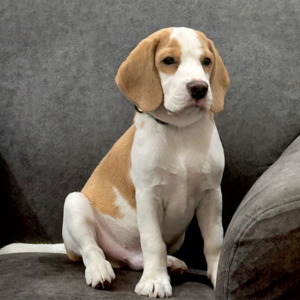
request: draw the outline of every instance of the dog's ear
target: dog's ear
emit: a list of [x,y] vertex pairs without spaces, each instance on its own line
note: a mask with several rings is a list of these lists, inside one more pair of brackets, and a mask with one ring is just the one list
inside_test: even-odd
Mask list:
[[212,72],[210,78],[210,84],[213,98],[212,103],[210,110],[215,114],[220,112],[223,110],[224,104],[224,98],[230,84],[230,78],[221,58],[212,41],[208,39],[209,47],[210,51],[212,52],[214,57],[213,66]]
[[147,38],[141,41],[122,64],[119,69],[116,78],[117,85],[124,95],[131,101],[141,110],[144,112],[149,112],[154,110],[162,104],[163,100],[163,93],[158,72],[155,65],[155,53],[160,40],[160,31],[151,35]]

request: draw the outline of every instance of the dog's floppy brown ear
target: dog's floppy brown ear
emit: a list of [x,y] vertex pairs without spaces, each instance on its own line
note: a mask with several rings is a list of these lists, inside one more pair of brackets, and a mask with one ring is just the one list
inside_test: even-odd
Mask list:
[[218,113],[222,111],[224,106],[224,99],[226,92],[229,87],[230,83],[230,78],[221,58],[212,41],[208,39],[209,47],[211,52],[213,53],[214,59],[213,67],[210,79],[210,84],[212,92],[213,99],[212,104],[210,109],[214,114]]
[[116,78],[117,85],[124,95],[131,101],[141,110],[144,112],[149,112],[154,110],[160,106],[163,100],[163,94],[158,73],[155,64],[155,57],[156,49],[160,40],[160,36],[159,33],[154,33],[147,38],[141,41],[122,64],[119,69]]

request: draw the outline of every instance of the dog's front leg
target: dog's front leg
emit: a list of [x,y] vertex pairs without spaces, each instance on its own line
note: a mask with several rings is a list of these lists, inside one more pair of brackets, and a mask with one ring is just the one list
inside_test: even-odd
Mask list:
[[162,202],[153,195],[150,191],[144,192],[137,190],[136,192],[138,225],[140,234],[141,245],[143,254],[143,263],[144,269],[143,274],[139,282],[136,286],[135,291],[138,294],[156,298],[170,297],[172,294],[172,288],[170,284],[170,279],[167,270],[167,253],[166,246],[162,238],[161,225],[163,218],[163,209]]
[[204,197],[201,201],[196,211],[196,214],[198,222],[204,242],[204,254],[206,259],[207,265],[207,275],[210,279],[215,289],[216,283],[217,272],[220,254],[223,241],[222,213],[222,196],[221,191],[219,186],[219,188],[206,191]]

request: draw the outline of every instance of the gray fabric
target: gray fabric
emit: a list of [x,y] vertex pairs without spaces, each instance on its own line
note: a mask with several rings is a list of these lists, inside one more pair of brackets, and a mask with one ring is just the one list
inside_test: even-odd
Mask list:
[[[70,261],[66,255],[56,254],[42,254],[13,254],[0,256],[0,299],[13,299],[32,300],[41,299],[45,300],[52,299],[96,299],[144,299],[134,293],[134,288],[142,273],[126,270],[116,270],[116,279],[109,290],[96,290],[86,285],[84,277],[84,266],[80,264],[76,264]],[[188,299],[207,300],[214,299],[214,291],[207,283],[204,275],[200,272],[195,270],[191,270],[184,280],[173,283],[173,295],[172,299]]]
[[[171,26],[185,26],[201,30],[213,40],[229,72],[231,79],[231,87],[226,97],[225,111],[215,118],[226,154],[226,169],[223,183],[224,207],[223,220],[226,227],[240,201],[251,185],[268,166],[273,163],[300,131],[298,112],[300,111],[299,90],[300,71],[299,66],[299,22],[300,2],[296,0],[285,1],[279,0],[252,1],[244,0],[153,0],[149,1],[131,0],[63,0],[0,0],[0,150],[5,160],[4,185],[1,197],[6,194],[0,213],[0,218],[7,218],[7,238],[0,237],[0,245],[14,241],[43,242],[61,242],[62,213],[64,200],[69,192],[80,190],[95,167],[111,146],[132,123],[133,108],[117,89],[114,80],[118,67],[139,41],[158,29]],[[182,257],[190,267],[206,267],[196,221],[182,248]]]
[[[71,0],[41,0],[1,0],[0,7],[0,150],[6,162],[9,175],[9,200],[12,204],[11,211],[21,210],[11,218],[12,239],[34,241],[38,240],[61,241],[62,211],[64,200],[68,193],[81,188],[97,164],[116,140],[132,123],[133,107],[118,91],[114,81],[118,67],[138,42],[151,33],[161,28],[171,26],[185,26],[201,30],[213,40],[223,59],[231,77],[231,87],[226,98],[225,111],[216,118],[217,123],[225,150],[227,171],[224,180],[232,193],[225,193],[224,206],[224,220],[227,222],[241,199],[233,194],[242,186],[242,195],[265,169],[276,160],[290,142],[299,134],[300,88],[299,23],[300,1],[268,0],[264,1],[232,0],[163,0],[140,1],[136,0]],[[24,228],[22,235],[17,233],[20,227]]]
[[222,251],[218,273],[216,299],[222,300],[227,299],[300,299],[300,190],[300,135],[286,150],[278,160],[256,182],[240,205],[233,218],[226,234]]

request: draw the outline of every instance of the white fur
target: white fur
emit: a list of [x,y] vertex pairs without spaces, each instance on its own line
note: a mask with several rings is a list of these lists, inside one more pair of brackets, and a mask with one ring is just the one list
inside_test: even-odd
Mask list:
[[[152,118],[144,114],[136,116],[135,121],[137,129],[132,150],[132,168],[131,173],[136,192],[138,223],[144,260],[144,273],[136,289],[136,293],[147,294],[149,290],[149,282],[161,281],[165,288],[167,275],[166,268],[166,260],[167,252],[172,253],[179,249],[183,241],[184,233],[193,217],[196,210],[200,228],[205,242],[205,254],[208,265],[208,275],[215,286],[217,268],[222,242],[223,232],[221,220],[221,206],[222,208],[220,185],[224,164],[224,154],[216,128],[210,119],[208,112],[204,113],[202,118],[189,126],[178,128],[170,126],[161,126]],[[141,123],[145,123],[143,129],[139,129]]]
[[[222,206],[220,184],[224,166],[224,154],[217,130],[210,117],[209,109],[212,99],[210,87],[205,100],[205,107],[194,106],[185,85],[192,80],[200,80],[209,83],[209,75],[205,73],[199,60],[202,53],[201,44],[193,30],[184,28],[174,28],[171,38],[176,38],[181,45],[182,61],[176,73],[172,76],[160,73],[161,83],[164,94],[164,105],[149,114],[136,114],[135,121],[136,131],[131,152],[131,166],[130,175],[136,190],[137,212],[131,207],[114,186],[117,199],[115,203],[124,217],[117,220],[94,210],[89,201],[82,193],[72,193],[66,198],[64,210],[63,237],[67,249],[82,257],[86,268],[86,283],[94,287],[110,283],[115,277],[112,267],[121,267],[127,265],[136,270],[144,269],[143,274],[135,289],[136,293],[153,297],[168,297],[173,294],[166,266],[186,272],[186,265],[181,261],[166,254],[176,252],[183,243],[185,232],[195,213],[204,239],[204,252],[208,266],[208,275],[215,287],[218,262],[222,243],[223,230],[221,220],[221,210]],[[161,126],[151,115],[170,124]],[[43,247],[39,245],[29,249],[37,251]],[[0,254],[6,253],[13,248],[4,248]],[[19,249],[25,251],[25,245]]]

